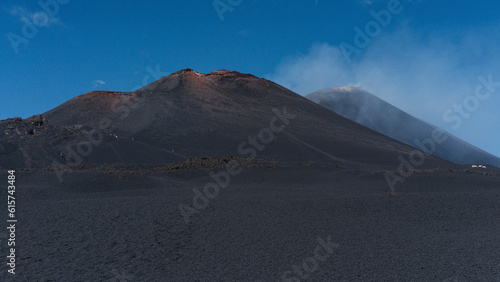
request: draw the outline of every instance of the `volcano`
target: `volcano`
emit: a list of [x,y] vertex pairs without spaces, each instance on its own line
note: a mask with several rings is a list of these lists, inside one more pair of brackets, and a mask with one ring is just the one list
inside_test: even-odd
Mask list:
[[[26,119],[14,118],[0,121],[0,175],[6,185],[2,197],[9,198],[9,213],[20,219],[15,235],[18,280],[23,281],[201,281],[328,281],[385,281],[392,276],[407,281],[448,281],[452,278],[485,281],[497,281],[500,248],[498,223],[500,195],[500,171],[489,167],[485,170],[457,165],[433,156],[425,156],[414,148],[346,118],[270,81],[247,74],[223,70],[205,74],[186,69],[173,73],[133,92],[97,91],[78,96],[49,111]],[[420,164],[412,169],[402,161]],[[230,161],[237,161],[238,173]],[[346,104],[346,110],[352,110],[352,104]]]
[[[331,88],[317,91],[306,96],[307,98],[332,111],[340,115],[385,135],[415,148],[425,150],[421,145],[423,140],[430,139],[437,127],[410,115],[396,107],[368,92],[360,88],[348,87]],[[454,163],[463,164],[489,164],[500,168],[500,159],[493,155],[470,144],[449,133],[439,129],[444,135],[444,142],[440,143],[435,143],[435,146],[430,153],[439,158],[447,160]]]
[[[197,157],[228,156],[242,156],[289,161],[323,161],[351,167],[381,169],[398,167],[398,156],[406,157],[415,149],[376,132],[328,110],[289,90],[268,80],[234,71],[221,70],[206,74],[199,73],[190,69],[184,69],[162,78],[144,87],[132,92],[96,91],[80,95],[40,115],[41,124],[35,125],[19,120],[5,120],[1,125],[2,132],[10,130],[12,134],[3,136],[0,140],[10,152],[4,154],[0,160],[0,167],[15,164],[20,167],[40,168],[58,164],[145,164],[162,165]],[[441,159],[431,157],[426,160],[426,165],[437,167],[450,165]],[[31,130],[31,134],[12,130],[20,126]]]

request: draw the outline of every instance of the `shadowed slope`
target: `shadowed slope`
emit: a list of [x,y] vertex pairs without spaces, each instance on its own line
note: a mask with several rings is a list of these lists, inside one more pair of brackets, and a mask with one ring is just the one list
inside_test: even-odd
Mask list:
[[[432,137],[432,132],[436,127],[410,115],[375,96],[357,87],[342,87],[321,90],[311,93],[305,97],[332,111],[367,127],[416,148],[420,148],[418,144],[415,140],[423,141]],[[433,153],[434,156],[459,164],[490,164],[500,167],[500,159],[464,141],[449,133],[445,132],[446,137],[446,141],[441,144],[436,144],[436,148]]]

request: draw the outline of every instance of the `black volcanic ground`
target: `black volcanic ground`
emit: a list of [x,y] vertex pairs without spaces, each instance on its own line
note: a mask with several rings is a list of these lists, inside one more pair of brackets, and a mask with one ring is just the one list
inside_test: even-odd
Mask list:
[[[420,152],[330,111],[268,80],[237,72],[217,71],[206,75],[188,69],[174,73],[134,92],[97,91],[83,94],[41,115],[0,121],[0,169],[2,179],[7,180],[7,169],[16,169],[18,223],[16,277],[6,275],[6,264],[0,281],[500,281],[500,171],[495,168],[471,169],[426,154],[423,163],[412,167],[400,166],[401,159],[409,160]],[[215,179],[231,168],[242,171],[219,180],[228,183],[214,192]],[[386,181],[386,175],[405,175],[392,191]],[[268,141],[252,146],[249,137]],[[90,137],[93,141],[100,140],[83,151]],[[2,238],[2,252],[8,252]],[[2,189],[2,197],[7,198],[7,191]]]

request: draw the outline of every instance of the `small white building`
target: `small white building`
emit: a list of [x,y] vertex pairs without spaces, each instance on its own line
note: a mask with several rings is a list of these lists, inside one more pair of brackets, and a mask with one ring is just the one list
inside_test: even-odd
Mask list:
[[481,168],[486,169],[486,166],[482,165],[472,165],[472,168]]

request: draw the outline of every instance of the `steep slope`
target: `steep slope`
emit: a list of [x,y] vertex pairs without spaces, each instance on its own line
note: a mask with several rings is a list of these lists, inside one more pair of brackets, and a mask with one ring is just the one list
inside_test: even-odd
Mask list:
[[[379,98],[368,92],[356,87],[342,87],[321,90],[311,93],[305,97],[332,111],[376,131],[416,148],[420,148],[417,139],[421,142],[426,139],[431,139],[433,131],[436,127],[410,115]],[[432,154],[440,158],[459,164],[489,164],[500,167],[500,159],[464,141],[449,133],[444,132],[446,139],[442,144],[435,143],[436,147]]]
[[[61,153],[66,162],[90,164],[122,163],[141,164],[162,164],[183,161],[190,157],[225,156],[252,156],[290,161],[308,160],[330,162],[348,166],[380,169],[387,168],[396,169],[399,163],[398,156],[408,157],[413,148],[371,130],[336,114],[272,82],[247,74],[223,70],[205,74],[197,73],[189,68],[174,73],[133,92],[121,92],[101,91],[83,94],[43,114],[50,125],[60,128],[75,127],[74,136],[52,146],[43,146],[47,141],[57,137],[49,134],[37,134],[30,136],[28,141],[18,144],[25,151],[24,162],[28,167],[37,167],[52,160],[61,160]],[[448,166],[447,162],[431,157],[426,160],[425,166]],[[36,153],[30,149],[38,145]],[[41,151],[44,159],[37,158]],[[84,145],[86,139],[93,141]],[[0,166],[6,164],[0,160]]]

